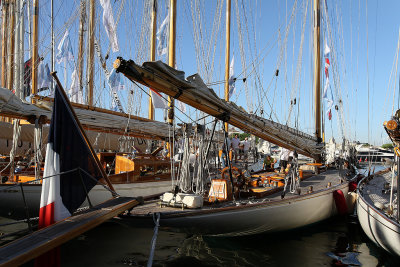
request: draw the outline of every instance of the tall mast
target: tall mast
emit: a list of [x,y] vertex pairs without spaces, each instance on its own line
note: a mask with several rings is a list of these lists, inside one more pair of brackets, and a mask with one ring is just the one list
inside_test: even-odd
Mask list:
[[[170,14],[169,35],[169,55],[168,53],[169,59],[168,64],[173,68],[175,68],[175,61],[176,39],[176,0],[170,0]],[[174,98],[169,96],[168,98],[168,102],[170,110],[170,112],[168,116],[168,122],[169,124],[173,124],[174,118]]]
[[315,134],[319,143],[321,139],[321,99],[320,76],[320,8],[320,4],[319,0],[314,0],[314,8],[313,12],[314,16],[314,68],[315,66],[314,73],[314,93],[315,99],[314,97],[315,105]]
[[[157,15],[157,0],[153,0],[152,10],[151,17],[151,37],[150,56],[150,60],[153,61],[155,60],[156,42],[156,35]],[[149,94],[149,103],[148,118],[152,120],[154,120],[154,109],[152,101],[151,94]]]
[[[51,0],[51,72],[54,72],[55,70],[55,50],[54,33],[54,2],[55,1]],[[51,89],[52,91],[54,87],[53,84],[53,79],[51,79]]]
[[[229,102],[229,78],[230,72],[229,74],[230,64],[230,32],[231,4],[231,0],[227,0],[226,5],[226,39],[225,60],[225,100]],[[228,123],[225,123],[225,131],[228,132]]]
[[8,40],[9,40],[8,53],[9,61],[8,59],[7,78],[7,88],[10,90],[14,89],[13,88],[14,74],[14,61],[15,33],[15,0],[11,0],[9,3],[10,20],[9,31],[9,36]]
[[14,65],[13,70],[14,76],[13,87],[15,91],[15,93],[19,98],[20,80],[20,51],[21,53],[20,46],[20,29],[22,26],[20,22],[21,18],[20,11],[21,1],[19,0],[15,0],[15,12],[14,10],[16,21],[17,21],[14,34],[15,43],[14,52]]
[[17,75],[19,76],[19,84],[17,88],[16,87],[17,96],[22,99],[24,95],[23,93],[24,81],[24,46],[25,22],[23,9],[24,1],[20,0],[20,6],[19,10],[21,13],[19,14],[20,16],[19,41],[20,42],[19,47],[19,63],[18,61],[19,67],[19,71]]
[[5,88],[6,86],[6,82],[7,74],[6,76],[7,68],[7,43],[8,37],[7,39],[8,20],[9,2],[8,0],[4,0],[3,2],[2,13],[2,41],[1,58],[2,62],[1,67],[2,65],[1,74],[1,86]]
[[87,1],[83,0],[81,2],[81,14],[80,18],[79,35],[79,40],[78,61],[78,69],[79,89],[81,93],[83,90],[83,70],[84,66],[83,63],[84,43],[84,31],[86,19],[86,2]]
[[88,64],[87,68],[88,74],[88,104],[89,106],[93,106],[93,97],[94,75],[94,43],[95,11],[95,0],[90,0],[90,5],[89,9],[90,14],[89,23],[89,32],[88,30],[89,35],[88,44],[89,44],[88,59]]
[[[38,69],[37,67],[39,62],[38,57],[38,30],[39,32],[38,25],[39,5],[39,0],[33,0],[33,28],[32,33],[33,31],[32,52],[32,59],[31,63],[32,75],[32,95],[35,95],[37,92],[37,75]],[[35,101],[32,97],[32,103],[36,102]]]
[[[170,14],[169,19],[170,17],[169,30],[169,49],[168,58],[169,56],[168,64],[173,68],[175,68],[175,59],[176,37],[176,0],[170,0]],[[168,99],[169,110],[168,115],[168,123],[171,125],[175,124],[174,123],[174,98],[169,96]],[[173,155],[173,143],[171,140],[167,143],[168,154],[171,158]]]

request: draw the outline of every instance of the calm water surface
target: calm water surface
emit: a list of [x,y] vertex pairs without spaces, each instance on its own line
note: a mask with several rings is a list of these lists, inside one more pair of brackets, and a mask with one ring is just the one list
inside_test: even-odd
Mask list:
[[[301,229],[282,233],[230,238],[193,236],[184,234],[159,231],[155,252],[153,266],[299,266],[400,266],[400,260],[374,245],[363,232],[355,216],[339,217]],[[150,245],[154,230],[150,228],[134,228],[120,221],[110,221],[63,245],[62,250],[62,266],[146,266],[150,251]]]

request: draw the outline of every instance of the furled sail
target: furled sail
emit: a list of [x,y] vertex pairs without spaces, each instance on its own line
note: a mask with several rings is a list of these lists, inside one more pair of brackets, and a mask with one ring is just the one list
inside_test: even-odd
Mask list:
[[[168,137],[168,126],[166,123],[154,121],[122,113],[108,111],[103,109],[91,107],[84,105],[75,104],[74,109],[79,119],[86,129],[121,135],[147,138],[152,139],[164,139]],[[51,99],[44,101],[37,99],[36,104],[30,104],[22,101],[9,90],[8,89],[0,88],[0,115],[15,118],[23,119],[38,118],[42,116],[49,118],[51,117],[51,110],[52,104]]]
[[318,142],[317,138],[292,128],[246,112],[232,102],[228,102],[218,97],[214,91],[206,86],[198,74],[191,75],[185,79],[185,73],[170,67],[162,62],[145,62],[142,66],[138,65],[131,60],[125,60],[119,57],[114,63],[114,67],[117,71],[122,73],[129,79],[153,88],[192,106],[204,112],[263,139],[291,150],[295,150],[299,153],[317,159],[319,159],[322,152],[323,144]]

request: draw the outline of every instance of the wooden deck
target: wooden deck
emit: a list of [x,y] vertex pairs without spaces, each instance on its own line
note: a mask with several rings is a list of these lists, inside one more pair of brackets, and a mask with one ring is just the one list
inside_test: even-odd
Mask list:
[[27,262],[52,249],[70,240],[102,223],[111,218],[121,213],[138,205],[139,203],[135,198],[127,197],[121,197],[109,200],[90,209],[56,223],[50,226],[34,232],[19,239],[0,247],[0,266],[17,266]]
[[[326,189],[328,187],[328,183],[330,183],[332,187],[338,185],[342,183],[338,170],[329,170],[320,174],[309,177],[306,179],[301,181],[300,185],[301,187],[301,191],[300,195],[304,195],[308,193],[309,186],[312,186],[314,192]],[[198,211],[198,209],[186,209],[170,207],[160,207],[158,200],[153,200],[151,201],[146,201],[144,205],[141,205],[131,211],[129,216],[137,217],[150,217],[151,214],[156,213],[168,214],[179,213],[190,213]],[[280,200],[283,188],[283,187],[272,189],[271,194],[265,197],[253,200],[252,202],[259,201],[261,202],[271,200]],[[219,208],[223,208],[232,206],[236,206],[236,202],[223,202],[218,205],[204,206],[201,210],[207,210]],[[298,197],[299,195],[295,193],[290,193],[287,188],[285,196],[285,199],[288,199]],[[239,199],[236,201],[245,201],[245,199]]]

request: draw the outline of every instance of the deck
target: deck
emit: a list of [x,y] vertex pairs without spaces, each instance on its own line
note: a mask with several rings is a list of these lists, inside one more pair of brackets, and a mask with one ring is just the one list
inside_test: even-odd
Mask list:
[[[312,186],[313,188],[313,192],[315,192],[326,189],[329,183],[331,184],[331,187],[342,184],[342,179],[339,174],[339,170],[329,170],[320,174],[309,177],[301,182],[300,185],[301,186],[300,195],[304,195],[308,193],[309,187]],[[196,209],[186,209],[170,207],[160,207],[159,200],[151,200],[153,201],[148,201],[143,205],[138,206],[130,212],[130,216],[135,217],[145,217],[154,213],[161,213],[165,215],[169,214],[178,213],[190,213],[195,212],[200,210]],[[273,193],[265,197],[254,200],[253,201],[258,201],[262,202],[271,201],[281,200],[281,196],[283,187],[278,190],[274,190]],[[202,210],[209,210],[217,208],[221,208],[237,206],[235,202],[225,202],[218,205],[203,206]],[[297,193],[290,193],[287,188],[285,196],[285,199],[295,198],[299,196]],[[242,201],[240,198],[238,202]]]
[[[385,189],[385,184],[392,184],[392,172],[389,172],[378,174],[373,177],[370,181],[364,184],[362,191],[362,195],[367,202],[372,206],[375,207],[375,203],[381,203],[384,207],[388,207],[390,202],[390,189]],[[397,218],[398,209],[395,208],[393,211],[393,218]],[[393,180],[394,188],[397,188],[396,176]],[[393,194],[393,199],[395,199],[396,193]]]
[[90,209],[58,222],[52,225],[37,231],[0,247],[0,266],[18,266],[29,261],[50,250],[68,241],[89,230],[111,218],[121,213],[138,205],[139,203],[135,198],[127,197],[120,197],[109,200]]

